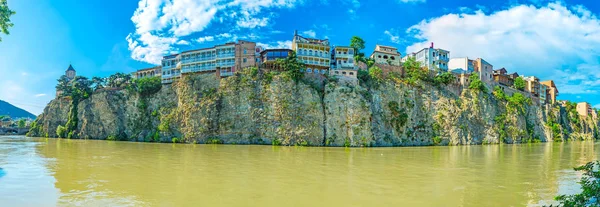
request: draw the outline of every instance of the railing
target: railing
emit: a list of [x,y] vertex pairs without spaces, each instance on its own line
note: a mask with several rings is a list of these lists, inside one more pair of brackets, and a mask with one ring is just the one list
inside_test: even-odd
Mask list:
[[439,61],[444,61],[448,62],[449,60],[449,58],[448,57],[444,57],[438,56],[434,58],[434,60]]
[[235,57],[235,54],[233,53],[227,53],[223,54],[219,54],[218,53],[217,58],[228,58]]
[[208,71],[212,71],[216,70],[215,66],[201,66],[197,67],[191,67],[182,69],[182,73],[188,73],[199,72]]
[[306,57],[317,57],[328,58],[329,54],[329,53],[321,55],[319,54],[307,54],[301,53],[303,54],[297,54],[297,56]]
[[175,68],[175,65],[171,65],[167,66],[163,66],[162,68],[163,70]]
[[215,60],[215,57],[217,56],[211,56],[209,57],[194,58],[184,59],[182,61],[184,64],[196,62],[207,61],[211,60]]
[[218,65],[216,66],[223,67],[230,67],[235,65],[235,62],[220,62],[216,64]]

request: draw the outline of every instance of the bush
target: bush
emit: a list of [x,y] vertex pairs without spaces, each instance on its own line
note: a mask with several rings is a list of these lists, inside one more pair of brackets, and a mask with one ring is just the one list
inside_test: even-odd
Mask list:
[[65,138],[67,134],[67,131],[65,127],[60,125],[58,127],[57,125],[56,134],[59,138]]
[[525,80],[521,77],[517,77],[514,81],[514,85],[513,83],[514,88],[515,88],[519,90],[523,91],[526,85]]
[[469,88],[470,89],[479,91],[483,92],[487,92],[487,89],[484,83],[480,80],[479,75],[478,73],[472,73],[469,78],[470,83]]
[[493,91],[493,95],[499,100],[506,100],[506,96],[504,92],[499,86],[495,86]]
[[376,66],[372,66],[374,67],[369,68],[368,74],[369,74],[371,80],[378,84],[383,82],[383,74],[382,69]]
[[177,138],[172,138],[172,143],[178,143],[181,141]]
[[434,84],[439,85],[444,84],[442,85],[447,85],[451,83],[455,80],[455,76],[451,73],[449,72],[445,72],[438,75],[434,78]]
[[136,90],[140,95],[145,96],[151,95],[158,92],[161,88],[162,86],[160,77],[144,77],[142,78],[136,79],[135,78],[134,83]]

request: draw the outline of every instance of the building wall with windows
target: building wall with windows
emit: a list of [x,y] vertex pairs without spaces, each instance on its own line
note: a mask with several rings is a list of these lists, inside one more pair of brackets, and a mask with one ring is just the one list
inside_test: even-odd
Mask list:
[[463,58],[451,58],[448,63],[448,70],[457,73],[460,71],[464,71],[464,73],[470,73],[474,71],[474,61],[468,58],[469,57],[465,57]]
[[273,70],[282,70],[279,65],[275,64],[278,58],[279,59],[285,59],[289,57],[293,51],[290,49],[268,49],[261,51],[258,65],[259,64],[260,68],[264,69]]
[[396,66],[400,66],[401,64],[401,55],[395,47],[379,45],[376,45],[375,51],[371,54],[370,58],[376,61],[375,62],[375,63],[382,64],[386,64]]
[[524,81],[525,79],[526,85],[525,89],[528,93],[529,92],[534,96],[539,97],[541,92],[540,83],[538,78],[534,76],[529,76],[531,77],[522,77]]
[[337,77],[342,81],[349,82],[354,84],[358,83],[357,78],[357,73],[358,68],[354,61],[354,55],[355,53],[354,48],[345,46],[335,46],[332,51],[331,69],[329,72],[330,75]]
[[493,66],[494,65],[492,65],[481,58],[478,58],[473,61],[474,69],[475,72],[479,73],[480,79],[484,82],[489,83],[493,82],[494,79],[493,74],[494,76]]
[[214,46],[209,48],[204,48],[182,52],[181,54],[166,56],[163,58],[162,71],[162,75],[163,83],[170,83],[175,79],[179,78],[183,74],[187,74],[209,72],[216,72],[217,77],[224,77],[231,76],[235,71],[248,67],[256,66],[256,43],[241,40],[236,43],[232,42]]
[[553,81],[554,80],[546,80],[548,81],[544,81],[540,82],[540,84],[545,85],[548,89],[548,95],[547,99],[549,103],[553,104],[556,103],[556,99],[559,94],[558,90],[556,86]]
[[163,84],[169,84],[173,82],[175,80],[180,78],[181,76],[180,54],[172,54],[174,55],[164,56],[162,62],[162,70],[161,79]]
[[578,102],[576,109],[579,115],[585,117],[586,117],[592,114],[592,109],[590,104],[586,102],[580,102],[579,104]]
[[137,70],[136,72],[132,73],[132,78],[136,78],[153,77],[161,77],[162,73],[162,69],[161,66],[156,66],[154,67]]
[[307,66],[305,72],[319,74],[323,75],[328,73],[331,63],[330,44],[328,39],[320,39],[306,38],[298,35],[296,30],[292,43],[292,50],[296,52],[297,58]]
[[438,69],[444,71],[448,71],[449,55],[450,52],[446,50],[433,48],[433,43],[430,48],[425,48],[416,53],[412,53],[402,58],[403,63],[410,57],[414,57],[416,61],[421,62],[422,66],[426,67],[430,70],[436,70]]

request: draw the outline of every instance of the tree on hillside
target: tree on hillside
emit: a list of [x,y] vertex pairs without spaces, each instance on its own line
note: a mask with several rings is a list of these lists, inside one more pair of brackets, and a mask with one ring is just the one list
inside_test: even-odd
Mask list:
[[526,84],[524,79],[521,77],[517,77],[514,82],[514,87],[519,90],[524,90]]
[[355,52],[354,56],[355,62],[366,62],[364,58],[365,56],[365,54],[360,51],[364,49],[365,49],[365,41],[361,38],[357,36],[353,36],[351,39],[350,43],[350,47],[354,48]]
[[472,73],[469,77],[469,83],[470,81],[469,89],[478,90],[483,92],[487,92],[487,88],[484,83],[480,80],[479,75],[478,73]]
[[[0,0],[0,33],[5,33],[3,34],[9,35],[10,33],[8,29],[8,28],[13,26],[15,25],[11,22],[10,17],[15,14],[16,14],[16,12],[9,9],[7,4],[7,0]],[[2,39],[0,36],[0,41],[1,43]]]
[[428,81],[429,77],[429,73],[428,69],[424,68],[421,63],[422,62],[416,61],[415,57],[410,57],[403,63],[403,67],[405,70],[406,74],[409,83],[414,85],[419,83],[419,81]]
[[276,64],[286,72],[296,81],[297,81],[304,77],[304,73],[301,71],[305,69],[306,65],[298,60],[295,52],[292,52],[287,58],[283,59],[278,59],[276,60]]
[[57,91],[63,91],[63,96],[68,96],[70,80],[68,79],[66,75],[62,75],[59,79],[57,79],[58,82],[55,88],[56,88]]
[[99,89],[104,88],[105,83],[105,79],[103,78],[97,77],[93,77],[92,79],[92,83],[94,90],[98,90]]
[[71,91],[70,89],[71,94],[70,95],[74,98],[72,99],[77,99],[81,98],[84,99],[88,98],[91,93],[91,88],[92,82],[86,77],[80,76],[76,76],[72,82]]
[[19,123],[17,124],[19,128],[25,128],[26,127],[26,123],[25,119],[21,119],[17,122]]
[[108,77],[107,80],[106,85],[108,85],[110,87],[123,87],[131,80],[131,76],[128,74],[126,74],[118,72]]

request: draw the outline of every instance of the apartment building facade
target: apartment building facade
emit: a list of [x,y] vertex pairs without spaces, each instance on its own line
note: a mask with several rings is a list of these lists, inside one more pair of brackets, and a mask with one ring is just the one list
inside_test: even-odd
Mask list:
[[539,97],[541,93],[541,89],[539,80],[537,77],[533,76],[526,77],[522,76],[521,76],[525,82],[525,91],[529,92],[530,93],[534,96]]
[[162,66],[162,82],[166,84],[171,83],[176,79],[180,78],[182,74],[186,74],[210,72],[215,72],[218,77],[227,77],[232,75],[236,70],[240,70],[247,67],[256,66],[256,43],[252,42],[239,40],[238,42],[232,42],[214,46],[209,48],[205,48],[187,51],[181,53],[163,57]]
[[297,58],[306,65],[306,72],[311,73],[324,75],[329,73],[331,63],[330,44],[328,39],[318,39],[302,37],[295,30],[294,37],[292,43],[292,50],[296,52]]
[[451,58],[448,63],[448,70],[451,72],[458,74],[469,74],[473,72],[474,72],[474,61],[468,58],[469,57],[466,57],[462,58]]
[[370,57],[371,59],[375,60],[375,63],[380,64],[386,64],[396,66],[400,66],[401,64],[401,54],[395,47],[380,45],[376,45],[376,46],[373,52]]
[[547,99],[548,103],[554,104],[556,103],[556,99],[559,94],[559,92],[553,80],[546,80],[548,81],[543,81],[539,83],[547,87]]
[[331,52],[332,56],[331,63],[330,67],[331,69],[329,74],[338,77],[340,80],[357,84],[357,73],[358,68],[355,63],[354,58],[355,53],[354,48],[346,46],[335,46]]
[[276,64],[277,59],[285,59],[289,57],[292,53],[293,51],[290,49],[267,49],[262,51],[261,51],[258,65],[262,68],[266,69],[275,70],[281,70],[280,65]]
[[160,66],[156,66],[154,67],[146,68],[137,70],[136,72],[132,73],[132,77],[135,78],[154,77],[158,77],[162,76],[162,67]]
[[494,79],[493,74],[494,76],[493,65],[481,58],[478,58],[473,61],[474,69],[474,71],[478,73],[480,77],[480,79],[484,82],[489,83],[493,82]]
[[430,70],[437,70],[448,71],[449,55],[449,51],[442,49],[434,48],[433,42],[429,48],[425,48],[415,53],[409,54],[402,59],[402,61],[406,61],[409,57],[413,57],[416,61],[421,62],[422,66],[426,67]]
[[576,109],[578,113],[580,116],[587,117],[591,115],[592,113],[592,108],[590,104],[586,102],[581,102],[577,104]]

